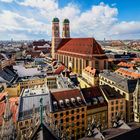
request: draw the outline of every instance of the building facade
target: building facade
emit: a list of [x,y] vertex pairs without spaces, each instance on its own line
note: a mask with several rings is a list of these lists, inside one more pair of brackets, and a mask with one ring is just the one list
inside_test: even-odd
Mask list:
[[120,118],[124,120],[125,122],[126,118],[126,104],[125,97],[123,96],[114,89],[107,85],[103,85],[102,84],[101,89],[106,100],[108,104],[108,128],[112,128],[113,126],[113,121],[116,121],[117,118]]
[[93,86],[95,87],[85,88],[81,90],[86,102],[87,108],[87,125],[90,124],[92,124],[94,120],[94,124],[99,128],[97,129],[103,130],[108,128],[108,116],[107,103],[103,95],[101,90],[100,90],[99,86]]
[[[67,139],[76,140],[82,137],[84,137],[86,128],[87,127],[86,122],[86,105],[83,97],[79,89],[70,89],[68,90],[59,90],[51,92],[52,109],[50,113],[50,118],[52,118],[50,124],[54,124],[53,123],[60,129],[60,133],[62,133]],[[53,128],[53,125],[52,126]]]
[[52,58],[54,58],[58,60],[59,61],[64,63],[66,67],[70,68],[74,72],[81,74],[82,74],[82,71],[85,67],[90,66],[100,70],[106,69],[108,67],[108,63],[107,58],[104,52],[101,47],[94,38],[70,38],[69,24],[69,20],[67,19],[64,20],[63,29],[63,36],[61,39],[59,32],[59,20],[58,18],[54,18],[52,24]]
[[126,122],[133,122],[134,120],[133,103],[133,95],[136,88],[137,82],[137,80],[133,79],[131,79],[125,78],[120,75],[119,75],[116,73],[107,71],[103,71],[105,72],[99,74],[99,84],[102,85],[108,85],[113,88],[117,91],[122,95],[125,97],[126,103],[126,114],[127,114],[126,118]]
[[99,80],[98,71],[95,69],[89,66],[87,67],[86,68],[82,70],[82,76],[86,81],[92,85],[92,86],[97,85],[99,84]]

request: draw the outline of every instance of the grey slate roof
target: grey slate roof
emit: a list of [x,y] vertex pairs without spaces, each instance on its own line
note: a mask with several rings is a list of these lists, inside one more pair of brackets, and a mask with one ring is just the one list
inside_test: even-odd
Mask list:
[[100,73],[100,76],[102,76],[110,80],[111,81],[113,81],[115,86],[119,88],[128,93],[133,93],[135,90],[137,83],[137,79],[131,79],[125,78],[116,73],[105,71],[102,73]]
[[40,99],[43,98],[43,108],[46,109],[44,110],[49,109],[50,103],[50,98],[49,94],[40,94],[38,95],[26,96],[22,97],[21,95],[20,100],[19,107],[18,118],[16,118],[20,121],[28,118],[30,118],[34,115],[32,114],[33,112],[33,106],[34,106],[36,114],[38,111],[39,113],[40,105]]
[[118,92],[113,88],[109,87],[111,86],[106,85],[102,85],[100,86],[103,91],[105,95],[108,99],[109,100],[117,99],[126,98]]
[[41,128],[41,123],[39,126],[32,137],[31,140],[58,140],[58,139],[50,130],[44,122],[42,125],[42,126]]
[[7,67],[2,70],[0,70],[0,77],[6,81],[8,82],[6,83],[11,83],[15,81],[18,77],[17,73],[12,69],[9,67]]

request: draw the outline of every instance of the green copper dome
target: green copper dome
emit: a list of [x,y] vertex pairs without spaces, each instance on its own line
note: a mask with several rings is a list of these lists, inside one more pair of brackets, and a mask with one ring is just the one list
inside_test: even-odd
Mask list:
[[59,20],[56,16],[55,18],[53,18],[52,22],[59,22]]
[[63,23],[69,23],[69,20],[68,19],[64,19]]

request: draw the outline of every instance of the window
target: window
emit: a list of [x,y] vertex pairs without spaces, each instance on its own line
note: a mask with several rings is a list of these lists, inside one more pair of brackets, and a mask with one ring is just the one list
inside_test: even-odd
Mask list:
[[69,125],[66,125],[66,129],[70,128],[69,127]]
[[72,130],[72,134],[74,134],[74,132],[76,131]]
[[63,119],[62,120],[61,118],[60,123],[63,123]]
[[63,130],[63,126],[61,126],[61,130]]
[[114,107],[111,107],[111,111],[114,111]]
[[87,59],[86,62],[86,68],[89,64],[89,61]]
[[116,104],[118,104],[118,100],[116,100]]
[[84,114],[82,114],[82,118],[84,118]]
[[123,104],[123,100],[122,101],[121,99],[120,104]]
[[77,126],[81,125],[79,124],[81,123],[77,122]]
[[66,115],[69,115],[69,111],[68,112],[67,110]]
[[78,120],[80,118],[78,114],[77,117]]
[[74,119],[74,117],[71,117],[72,122]]
[[55,125],[59,124],[58,123],[57,119],[55,122]]
[[82,108],[82,111],[84,111],[84,108]]
[[63,113],[60,113],[60,117],[64,116],[63,115]]
[[95,63],[95,69],[99,69],[99,61],[96,60]]
[[74,110],[73,111],[72,109],[71,114],[74,114]]
[[111,101],[111,105],[114,105],[114,101]]
[[114,113],[110,114],[113,116],[111,117],[114,117]]
[[28,121],[25,121],[25,125],[29,124],[28,123]]
[[118,110],[118,106],[116,106],[116,110]]
[[77,109],[77,113],[79,113],[79,109]]
[[54,114],[54,116],[56,119],[58,115],[56,114]]
[[22,122],[21,123],[20,121],[19,126],[22,126]]
[[86,128],[82,127],[82,131],[86,130],[84,129]]
[[123,106],[121,106],[121,110],[123,110]]
[[69,118],[66,118],[66,122],[69,122]]

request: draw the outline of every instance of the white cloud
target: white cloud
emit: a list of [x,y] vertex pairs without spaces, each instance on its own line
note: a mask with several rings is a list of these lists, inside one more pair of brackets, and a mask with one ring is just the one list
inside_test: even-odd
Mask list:
[[18,3],[25,6],[28,6],[38,8],[46,9],[48,11],[53,10],[58,8],[58,1],[56,0],[26,0],[23,2]]
[[[10,11],[3,11],[0,15],[1,22],[0,27],[0,31],[19,31],[30,34],[30,33],[36,35],[42,34],[46,34],[47,33],[51,38],[51,24],[52,18],[56,16],[60,19],[60,23],[62,23],[63,18],[67,18],[70,19],[70,24],[71,32],[72,36],[77,37],[89,37],[93,36],[98,39],[109,38],[110,36],[113,37],[124,34],[127,38],[127,34],[133,34],[140,33],[140,22],[136,21],[128,22],[119,22],[117,17],[118,15],[118,10],[115,6],[114,4],[110,6],[102,2],[98,5],[94,5],[88,10],[83,12],[78,5],[77,5],[73,3],[69,3],[62,8],[60,7],[59,6],[58,0],[25,0],[22,2],[17,2],[21,7],[28,8],[30,9],[31,7],[37,9],[38,13],[36,14],[40,16],[37,16],[32,10],[32,16],[27,18],[23,10],[22,16],[18,13],[17,13]],[[62,24],[60,24],[60,26],[62,30]]]
[[113,26],[111,30],[112,34],[116,35],[115,34],[117,35],[122,34],[133,34],[140,33],[140,22],[134,21],[128,22],[122,21],[124,22],[117,23]]
[[0,12],[1,25],[0,23],[0,31],[25,31],[29,32],[38,33],[36,32],[40,33],[44,32],[47,27],[47,25],[39,21],[36,21],[36,20],[32,18],[28,18],[20,15],[18,13],[10,12],[12,11],[3,10],[1,14]]

